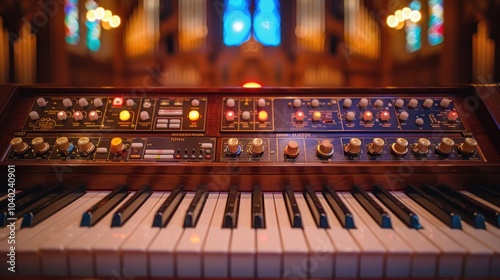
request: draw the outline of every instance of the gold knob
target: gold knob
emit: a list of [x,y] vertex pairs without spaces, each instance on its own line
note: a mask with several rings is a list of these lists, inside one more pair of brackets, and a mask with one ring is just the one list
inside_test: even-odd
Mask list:
[[48,143],[44,142],[44,139],[41,137],[36,137],[31,141],[31,145],[37,154],[43,154],[45,153],[49,150],[50,146]]
[[333,149],[333,145],[330,140],[326,139],[323,139],[319,145],[317,145],[317,154],[318,156],[327,158],[332,156],[334,151]]
[[90,140],[88,137],[82,137],[78,140],[77,145],[78,145],[78,149],[82,154],[87,155],[88,155],[94,151],[95,147],[95,146]]
[[298,142],[294,141],[295,140],[290,140],[284,150],[284,155],[290,158],[296,158],[299,154],[299,146]]
[[419,138],[418,142],[417,143],[412,150],[415,152],[415,153],[424,155],[428,153],[431,143],[428,139],[424,138]]
[[443,138],[441,142],[436,149],[437,152],[444,155],[447,155],[453,151],[453,148],[455,144],[453,140],[449,138],[445,137],[446,138]]
[[112,139],[110,145],[110,152],[116,154],[121,153],[125,148],[125,146],[121,138],[117,137],[116,137]]
[[69,152],[70,148],[70,144],[68,138],[66,137],[60,137],[56,139],[55,145],[58,149],[60,151],[64,153],[65,153]]
[[263,144],[263,140],[260,138],[254,138],[251,143],[251,153],[254,154],[259,154],[263,153],[264,149]]
[[345,153],[352,155],[359,155],[359,154],[361,150],[361,140],[357,138],[351,138],[349,142],[345,147],[344,149]]
[[17,138],[13,138],[10,142],[10,144],[15,152],[19,154],[21,154],[25,152],[29,147],[27,143],[23,141],[23,139],[18,137]]
[[378,155],[382,154],[385,143],[385,142],[383,139],[379,138],[374,138],[372,142],[368,145],[368,153],[372,155]]
[[241,150],[238,139],[236,138],[229,138],[227,144],[227,152],[232,155],[236,155],[240,153]]
[[406,154],[408,151],[408,142],[406,139],[402,138],[397,138],[395,143],[392,144],[391,147],[392,152],[397,155],[402,156],[406,155]]
[[461,153],[468,155],[474,154],[476,152],[477,146],[477,142],[475,139],[471,138],[465,138],[464,142],[459,145],[458,148]]

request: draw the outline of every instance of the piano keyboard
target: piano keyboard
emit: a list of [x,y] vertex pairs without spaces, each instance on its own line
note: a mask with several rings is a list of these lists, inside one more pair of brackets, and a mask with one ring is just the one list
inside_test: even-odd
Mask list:
[[[17,211],[24,214],[15,222],[16,272],[18,276],[75,277],[133,277],[278,278],[343,278],[500,277],[500,190],[496,187],[485,188],[479,187],[460,192],[445,186],[409,186],[403,191],[386,191],[380,187],[374,187],[370,192],[354,186],[350,192],[337,192],[327,185],[322,192],[306,186],[303,192],[294,191],[286,186],[283,192],[261,192],[260,186],[255,186],[253,192],[240,192],[236,186],[231,187],[229,192],[212,192],[202,185],[195,191],[186,191],[180,186],[169,192],[152,191],[148,186],[129,193],[126,186],[117,187],[114,191],[87,191],[81,186],[65,191],[60,187],[50,188],[37,187],[17,193]],[[0,202],[2,218],[0,231],[2,267],[0,274],[7,275],[7,240],[11,232],[6,215],[6,201],[4,196]]]

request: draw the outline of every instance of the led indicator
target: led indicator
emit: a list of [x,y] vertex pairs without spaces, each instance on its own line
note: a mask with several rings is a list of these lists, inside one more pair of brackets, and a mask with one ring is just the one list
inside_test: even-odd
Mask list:
[[229,121],[234,121],[235,117],[235,115],[233,111],[228,111],[226,114],[226,120]]
[[122,106],[123,102],[123,98],[119,97],[115,97],[117,98],[114,98],[113,102],[113,106]]
[[200,116],[198,111],[194,110],[192,110],[191,112],[190,110],[188,117],[190,121],[194,122],[198,120]]
[[125,110],[121,111],[119,115],[119,119],[122,121],[128,121],[130,119],[131,115],[129,111]]
[[260,111],[258,114],[258,120],[262,122],[266,121],[268,118],[268,113],[265,111]]

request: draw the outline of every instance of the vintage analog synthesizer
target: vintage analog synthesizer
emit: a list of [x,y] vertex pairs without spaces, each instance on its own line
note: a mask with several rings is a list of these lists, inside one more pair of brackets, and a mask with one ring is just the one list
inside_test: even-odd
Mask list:
[[0,275],[29,279],[58,277],[135,279],[152,277],[183,278],[369,278],[500,277],[500,90],[498,85],[480,85],[442,88],[387,88],[355,89],[269,88],[254,89],[84,88],[39,87],[3,85],[0,89],[0,165],[2,177],[0,200]]

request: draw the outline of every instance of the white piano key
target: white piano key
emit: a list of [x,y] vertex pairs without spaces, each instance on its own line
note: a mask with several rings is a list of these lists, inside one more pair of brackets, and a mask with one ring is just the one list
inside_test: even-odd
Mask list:
[[359,260],[359,255],[363,254],[363,253],[351,234],[351,232],[356,231],[356,229],[345,229],[335,215],[323,195],[317,195],[327,215],[330,226],[326,231],[329,236],[332,243],[336,250],[334,265],[334,278],[358,278]]
[[265,228],[260,228],[256,229],[257,268],[256,272],[257,274],[257,278],[280,278],[282,271],[282,266],[283,248],[282,248],[278,222],[276,212],[273,194],[271,193],[264,193],[263,196],[265,224]]
[[161,228],[159,232],[150,244],[148,249],[149,271],[151,277],[164,277],[173,278],[175,275],[175,259],[174,254],[175,248],[184,230],[183,225],[185,214],[195,194],[192,191],[191,193],[187,193],[179,205],[175,213],[165,228]]
[[276,211],[280,232],[283,248],[283,271],[282,278],[308,278],[309,248],[301,228],[292,228],[290,222],[282,192],[273,193]]
[[203,267],[204,277],[209,278],[229,278],[229,252],[232,230],[229,228],[222,228],[224,213],[228,196],[228,193],[220,193],[212,220],[208,232],[207,237],[203,246]]
[[[422,224],[423,228],[428,228],[434,225],[442,232],[461,246],[466,250],[465,261],[464,265],[461,267],[463,275],[453,275],[453,277],[457,277],[461,276],[466,277],[485,277],[489,274],[491,258],[493,254],[493,251],[474,239],[469,237],[466,233],[458,229],[452,229],[433,216],[431,213],[424,209],[410,198],[402,193],[396,195],[406,204],[415,210],[420,217],[424,218],[427,222]],[[449,266],[450,271],[440,271],[441,274],[451,274],[453,267]]]
[[215,208],[218,198],[219,193],[210,193],[206,201],[203,209],[195,228],[185,228],[175,250],[176,266],[177,277],[202,277],[202,271],[201,256],[202,248]]
[[[153,221],[156,211],[160,206],[163,201],[167,198],[170,193],[163,193],[158,202],[147,215],[145,219],[143,219],[134,231],[123,244],[120,249],[122,258],[122,275],[133,278],[138,277],[148,277],[148,267],[147,250],[149,245],[159,232],[160,228],[156,227],[152,227]],[[155,193],[152,195],[161,195],[161,193]]]
[[440,250],[433,245],[419,230],[408,228],[409,227],[405,224],[381,202],[373,194],[369,193],[372,198],[379,203],[380,206],[391,215],[391,220],[394,232],[396,232],[414,251],[412,260],[411,273],[411,277],[427,277],[431,278],[437,276],[436,272]]
[[[306,240],[311,251],[309,253],[310,258],[309,275],[312,278],[329,278],[333,277],[334,258],[335,250],[324,228],[318,228],[311,214],[308,206],[302,193],[295,193],[296,200],[302,216],[303,230]],[[329,221],[332,218],[328,217]]]
[[[76,218],[65,228],[61,227],[59,230],[49,236],[43,233],[31,239],[40,245],[39,250],[41,263],[43,270],[43,274],[46,276],[61,276],[68,277],[69,275],[67,257],[65,247],[78,236],[87,230],[89,228],[80,227],[81,218],[81,214],[86,210],[106,196],[109,192],[98,192],[81,207],[73,213]],[[54,224],[54,226],[58,226],[58,224]]]
[[[111,277],[119,275],[127,276],[122,273],[120,247],[129,237],[145,218],[157,205],[162,195],[161,193],[153,193],[122,227],[113,227],[102,236],[97,242],[92,245],[92,252],[94,260],[96,277]],[[152,224],[152,215],[150,221]]]
[[18,259],[23,261],[17,262],[19,273],[20,275],[31,276],[35,276],[42,275],[42,271],[41,262],[39,256],[38,248],[40,244],[56,235],[61,229],[78,222],[78,214],[91,205],[88,201],[97,194],[95,192],[91,192],[84,195],[66,207],[57,212],[56,214],[32,228],[25,228],[18,232],[16,236],[16,254]]
[[379,240],[387,250],[384,277],[410,277],[411,261],[413,250],[395,233],[393,229],[386,228],[382,228],[365,212],[363,207],[358,203],[350,193],[344,193],[343,196],[347,200],[353,211],[357,212],[359,216],[367,226]]
[[[127,197],[100,221],[94,226],[90,228],[85,228],[86,230],[80,235],[69,243],[66,247],[66,251],[69,267],[69,272],[72,277],[90,277],[95,276],[94,262],[92,252],[92,245],[95,243],[111,229],[112,216],[115,210],[125,203],[129,198],[133,196],[131,192]],[[80,214],[80,220],[83,213],[82,211]]]
[[238,218],[237,227],[232,230],[230,250],[230,274],[232,278],[254,278],[255,258],[256,247],[255,242],[256,235],[255,231],[252,227],[251,215],[252,203],[252,193],[240,193],[240,204],[238,214]]
[[[342,193],[339,193],[339,197],[346,205],[351,210],[356,228],[354,229],[349,229],[349,231],[357,242],[361,250],[359,266],[359,278],[380,278],[384,276],[386,249],[382,243],[376,238],[374,234],[361,218],[359,214],[354,210]],[[355,199],[350,195],[349,193],[350,198]],[[367,215],[369,214],[363,213]]]

